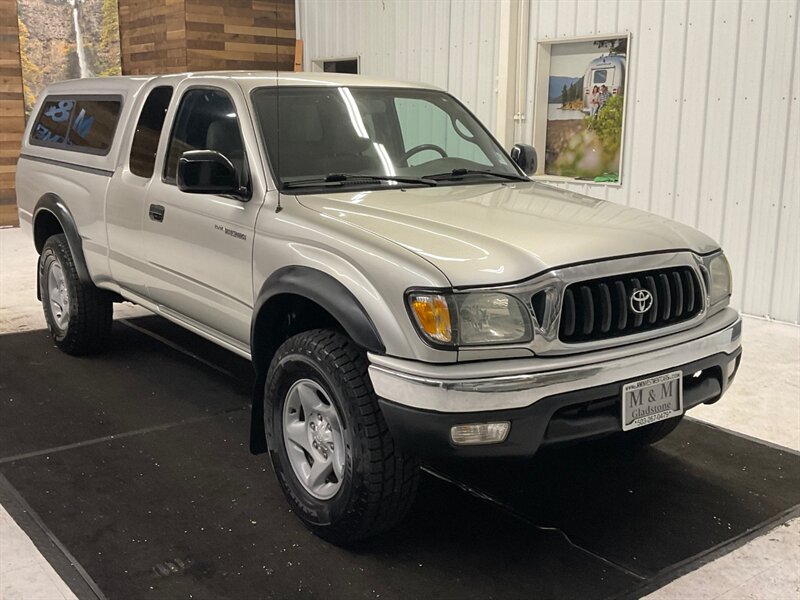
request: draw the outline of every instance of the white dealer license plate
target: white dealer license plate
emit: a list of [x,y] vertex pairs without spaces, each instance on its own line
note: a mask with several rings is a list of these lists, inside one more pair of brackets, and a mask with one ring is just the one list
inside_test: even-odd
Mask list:
[[658,422],[683,413],[682,390],[682,371],[677,371],[630,383],[623,386],[622,395],[622,430],[626,431]]

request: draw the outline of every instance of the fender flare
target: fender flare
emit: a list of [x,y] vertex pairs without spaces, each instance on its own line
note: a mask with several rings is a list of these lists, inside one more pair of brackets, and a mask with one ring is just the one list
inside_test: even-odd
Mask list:
[[385,347],[373,322],[362,305],[350,290],[332,276],[316,269],[302,266],[288,266],[275,271],[263,285],[255,303],[251,328],[251,345],[252,361],[256,373],[252,396],[250,434],[250,450],[254,455],[268,451],[267,442],[264,430],[263,394],[268,368],[264,355],[265,351],[256,339],[260,333],[259,326],[262,315],[262,310],[271,299],[280,295],[289,294],[300,296],[316,303],[330,313],[344,329],[357,345],[371,352],[385,354]]
[[81,238],[75,221],[65,202],[58,195],[51,193],[47,193],[40,198],[35,207],[32,219],[32,223],[37,250],[41,253],[41,247],[35,237],[36,221],[42,212],[50,212],[59,223],[66,237],[79,279],[83,282],[89,284],[93,283],[86,264]]
[[[330,275],[314,268],[299,266],[288,266],[275,271],[263,284],[255,303],[253,320],[251,326],[251,349],[259,348],[256,339],[258,322],[263,307],[274,297],[284,294],[292,294],[304,297],[314,302],[329,312],[340,324],[357,345],[371,352],[385,354],[385,347],[372,320],[362,305],[352,292],[339,281]],[[254,352],[253,358],[255,365],[259,364],[258,357]]]

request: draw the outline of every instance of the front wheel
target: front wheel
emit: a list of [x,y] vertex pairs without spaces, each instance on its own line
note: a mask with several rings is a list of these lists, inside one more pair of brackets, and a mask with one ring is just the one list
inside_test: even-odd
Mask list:
[[291,506],[307,527],[321,537],[335,543],[346,543],[373,536],[388,530],[404,517],[414,498],[419,476],[417,462],[396,446],[383,418],[367,372],[367,362],[363,352],[341,333],[328,330],[314,330],[299,334],[287,340],[278,350],[269,368],[265,389],[265,425],[271,460],[279,482]]

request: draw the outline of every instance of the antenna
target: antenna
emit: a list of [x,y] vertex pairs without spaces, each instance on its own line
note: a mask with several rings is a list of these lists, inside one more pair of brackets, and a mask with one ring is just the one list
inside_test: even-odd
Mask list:
[[[281,90],[280,81],[280,71],[281,65],[278,50],[278,45],[275,45],[276,91],[277,89],[276,100],[277,124],[277,154],[276,158],[277,166],[275,170],[276,180],[280,181],[281,145],[281,128],[282,130],[280,115]],[[276,214],[282,212],[280,183],[278,183],[277,190],[277,203],[275,211]],[[276,24],[275,35],[278,35],[277,19]]]

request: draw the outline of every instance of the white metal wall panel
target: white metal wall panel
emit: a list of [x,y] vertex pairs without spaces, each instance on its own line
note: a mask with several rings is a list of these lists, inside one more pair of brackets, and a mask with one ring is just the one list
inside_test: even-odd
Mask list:
[[[746,312],[796,323],[800,321],[800,104],[798,100],[800,3],[796,0],[651,0],[644,2],[633,0],[533,0],[530,18],[531,45],[527,64],[534,66],[538,41],[594,34],[631,33],[622,185],[558,184],[569,189],[662,214],[701,229],[722,243],[731,262],[735,280],[734,304]],[[533,119],[527,119],[516,135],[520,141],[531,142]],[[532,116],[533,78],[528,85],[528,113]]]
[[[699,228],[723,244],[735,273],[735,303],[746,312],[800,323],[800,103],[798,97],[800,82],[800,0],[529,0],[529,52],[525,119],[515,127],[517,141],[531,142],[537,42],[593,34],[631,33],[622,185],[558,184],[569,189],[619,203],[650,210]],[[458,95],[486,124],[495,124],[500,9],[498,0],[298,0],[299,36],[305,41],[305,68],[315,59],[360,56],[363,74],[433,83]]]
[[[687,20],[687,33],[685,57],[693,57],[694,64],[693,68],[685,69],[683,81],[684,89],[683,108],[678,126],[678,146],[680,150],[677,158],[674,203],[672,217],[682,222],[694,224],[698,222],[701,201],[699,193],[703,177],[704,157],[704,143],[708,122],[708,110],[712,102],[710,86],[711,62],[711,49],[713,42],[713,27],[714,4],[710,2],[690,2]],[[697,34],[703,31],[705,35]]]
[[[786,127],[791,114],[792,83],[796,99],[798,82],[798,38],[794,36],[793,47],[786,47],[786,41],[792,39],[792,29],[798,25],[781,11],[768,6],[764,20],[766,27],[763,66],[760,73],[762,80],[756,101],[761,120],[757,135],[758,143],[754,150],[759,159],[748,196],[750,200],[748,218],[743,220],[740,228],[731,235],[745,235],[746,241],[743,269],[747,285],[744,289],[743,305],[770,303],[770,292],[776,284],[775,294],[779,298],[784,282],[775,280],[777,263],[785,264],[787,257],[775,252],[782,242],[793,244],[796,257],[800,223],[797,210],[798,183],[796,174],[800,168],[797,158],[797,110],[794,123],[795,141],[790,147],[788,133],[793,127]],[[791,208],[787,191],[794,194],[794,215],[788,219],[794,222],[794,239],[785,239],[779,230],[781,214]],[[789,74],[790,80],[772,76],[772,72]],[[799,282],[795,271],[794,284],[797,291]],[[764,160],[772,156],[777,160]],[[800,306],[796,305],[796,310],[800,312]],[[794,318],[800,320],[800,313]],[[800,268],[795,262],[795,269]]]
[[384,78],[425,82],[447,89],[457,95],[486,123],[493,123],[496,97],[497,33],[499,22],[499,4],[490,0],[296,0],[299,19],[298,37],[304,41],[304,68],[309,71],[313,60],[359,56],[362,74]]
[[[754,272],[760,269],[771,270],[772,274],[763,288],[756,287],[755,291],[764,296],[757,299],[760,305],[769,301],[770,314],[784,318],[785,311],[794,308],[796,322],[800,322],[800,275],[800,187],[800,109],[799,105],[800,91],[800,38],[798,34],[798,12],[795,11],[793,48],[791,74],[792,84],[789,92],[780,96],[782,105],[777,106],[778,115],[781,111],[787,116],[780,122],[787,124],[781,149],[781,139],[777,141],[778,152],[785,158],[781,172],[776,175],[781,184],[780,193],[776,196],[780,203],[777,232],[769,231],[751,239],[753,245],[760,245],[770,238],[774,238],[773,261],[760,263],[752,262]],[[784,50],[789,53],[789,46],[785,43]]]

